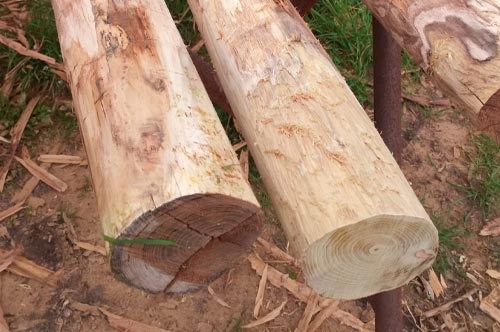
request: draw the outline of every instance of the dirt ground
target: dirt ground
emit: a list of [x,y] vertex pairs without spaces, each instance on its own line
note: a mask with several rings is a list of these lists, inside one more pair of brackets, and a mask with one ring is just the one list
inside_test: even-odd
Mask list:
[[[218,296],[230,306],[222,306],[205,288],[192,294],[174,295],[151,295],[130,287],[115,279],[109,269],[107,258],[96,252],[82,249],[74,244],[74,235],[79,241],[103,247],[95,197],[91,186],[88,167],[77,165],[53,165],[49,171],[69,185],[65,193],[59,193],[42,183],[37,186],[28,202],[30,206],[0,224],[1,245],[6,248],[13,244],[20,245],[24,248],[22,255],[36,263],[58,273],[59,281],[55,287],[6,271],[0,273],[0,301],[5,317],[12,331],[116,331],[103,313],[94,308],[99,307],[118,315],[170,331],[228,332],[241,330],[241,326],[254,320],[252,312],[260,278],[245,259],[210,285]],[[500,331],[500,325],[479,309],[480,299],[490,293],[500,282],[484,274],[487,269],[498,269],[499,260],[493,254],[499,250],[498,239],[477,236],[484,223],[478,210],[472,207],[462,192],[455,187],[466,182],[470,161],[472,125],[459,110],[447,108],[433,108],[423,112],[421,106],[407,101],[404,108],[403,122],[405,142],[403,170],[425,207],[440,229],[463,223],[466,215],[465,235],[454,239],[458,245],[441,253],[450,263],[442,277],[448,287],[442,296],[432,299],[425,287],[428,277],[427,273],[411,282],[404,289],[404,311],[406,331]],[[305,305],[284,289],[267,284],[261,316],[286,302],[281,314],[270,322],[256,327],[254,331],[294,331],[304,312]],[[31,157],[51,152],[85,157],[84,147],[77,132],[65,140],[55,128],[44,128],[38,138],[28,144]],[[6,188],[0,199],[0,210],[7,208],[11,199],[32,176],[17,164],[7,179]],[[264,226],[262,237],[284,249],[286,240],[271,211],[267,211],[269,219]],[[342,302],[341,307],[367,324],[375,315],[366,300]],[[470,297],[454,304],[447,310],[431,318],[424,318],[424,313],[454,299],[473,289],[478,289]],[[356,331],[329,317],[318,331]],[[275,262],[270,264],[282,272],[303,281],[300,270],[290,265]],[[257,243],[254,250],[267,260],[273,260]],[[2,154],[6,153],[8,146],[0,145]]]

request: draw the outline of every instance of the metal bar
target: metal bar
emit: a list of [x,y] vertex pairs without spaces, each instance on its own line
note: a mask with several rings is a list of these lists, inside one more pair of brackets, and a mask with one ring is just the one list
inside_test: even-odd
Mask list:
[[[386,29],[373,16],[373,53],[374,61],[373,65],[374,79],[374,117],[375,125],[387,146],[396,160],[400,165],[402,148],[401,119],[401,49]],[[402,300],[402,289],[393,290],[373,295],[368,299],[375,312],[375,332],[399,332],[403,331]]]
[[392,37],[388,31],[373,17],[373,49],[374,99],[374,117],[375,125],[382,137],[385,143],[399,164],[401,161],[402,143],[401,120],[401,48]]

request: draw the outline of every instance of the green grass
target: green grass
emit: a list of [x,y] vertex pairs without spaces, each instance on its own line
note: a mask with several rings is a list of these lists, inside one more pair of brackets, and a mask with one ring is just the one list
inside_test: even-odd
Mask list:
[[371,15],[360,0],[345,1],[331,0],[323,0],[314,7],[305,17],[308,22],[311,29],[331,56],[334,63],[346,78],[347,82],[362,105],[367,103],[371,99],[372,89],[369,85],[371,68],[373,60],[372,53],[371,20]]
[[460,250],[464,249],[463,243],[459,239],[469,235],[465,227],[464,226],[467,221],[466,217],[459,225],[448,226],[444,224],[445,217],[440,215],[432,215],[431,218],[435,225],[438,231],[439,241],[440,247],[435,261],[432,267],[439,273],[444,273],[454,267],[456,271],[459,267],[453,263],[453,258],[451,254],[451,250]]
[[482,211],[484,219],[500,212],[500,146],[491,139],[484,135],[480,135],[473,138],[472,140],[476,149],[474,153],[470,156],[471,160],[469,175],[468,184],[463,186],[456,186],[461,190],[465,192],[469,200]]

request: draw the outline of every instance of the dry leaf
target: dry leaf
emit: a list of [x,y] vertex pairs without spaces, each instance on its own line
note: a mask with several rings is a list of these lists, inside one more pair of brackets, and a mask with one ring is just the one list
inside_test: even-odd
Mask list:
[[30,159],[26,158],[20,158],[16,156],[15,159],[29,171],[33,175],[54,189],[60,192],[64,192],[68,187],[66,183],[50,173],[46,170],[34,162]]
[[495,218],[497,219],[492,220],[486,224],[480,232],[479,235],[484,236],[500,236],[500,218]]
[[258,318],[259,313],[261,306],[263,302],[264,294],[267,281],[267,277],[268,265],[266,264],[263,271],[259,285],[258,291],[256,297],[254,310],[253,312],[254,318]]
[[282,309],[283,309],[287,302],[287,300],[286,300],[282,302],[280,306],[279,306],[263,317],[254,321],[254,322],[242,326],[242,328],[250,328],[261,325],[273,320],[278,317],[281,313]]
[[214,299],[214,300],[222,306],[227,308],[231,308],[231,306],[226,302],[219,297],[217,295],[214,290],[213,290],[211,286],[208,286],[207,288],[209,293]]
[[435,300],[435,296],[433,288],[432,289],[431,285],[425,278],[421,277],[420,278],[420,279],[424,288],[427,298],[433,301]]
[[157,327],[152,326],[120,316],[112,313],[104,309],[100,308],[99,309],[106,317],[111,327],[115,328],[121,331],[134,332],[173,332],[168,330]]
[[494,279],[500,279],[500,271],[495,270],[491,269],[488,269],[486,272],[487,275]]

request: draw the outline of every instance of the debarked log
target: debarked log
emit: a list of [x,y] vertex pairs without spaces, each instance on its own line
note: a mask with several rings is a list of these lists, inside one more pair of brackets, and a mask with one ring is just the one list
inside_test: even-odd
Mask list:
[[163,0],[52,0],[64,63],[70,82],[75,109],[86,150],[104,236],[109,250],[112,271],[128,283],[151,292],[180,292],[196,289],[208,283],[233,264],[251,245],[257,236],[263,216],[257,201],[242,172],[235,154]]
[[319,293],[333,298],[354,299],[396,288],[406,283],[431,265],[437,252],[438,238],[436,229],[375,128],[322,47],[300,16],[288,1],[259,0],[188,0],[190,6],[224,90],[252,154],[295,255],[299,257],[307,283]]

